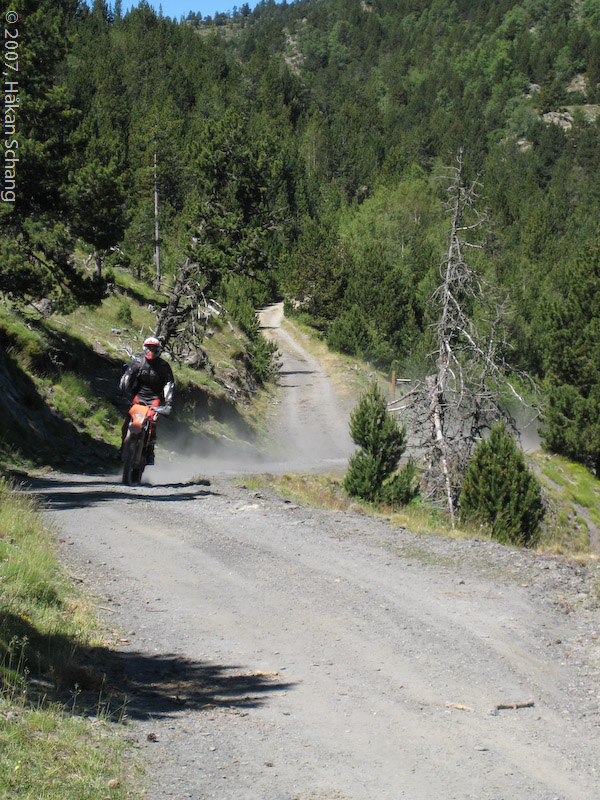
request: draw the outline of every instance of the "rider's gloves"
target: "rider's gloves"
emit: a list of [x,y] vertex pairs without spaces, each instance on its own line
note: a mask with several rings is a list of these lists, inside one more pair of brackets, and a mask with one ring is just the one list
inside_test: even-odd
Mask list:
[[168,416],[171,414],[172,410],[172,406],[168,404],[163,407],[162,415],[163,414],[164,416]]

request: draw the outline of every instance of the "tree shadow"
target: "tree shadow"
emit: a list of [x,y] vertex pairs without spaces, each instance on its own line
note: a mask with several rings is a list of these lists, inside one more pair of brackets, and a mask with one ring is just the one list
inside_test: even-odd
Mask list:
[[0,617],[0,694],[22,692],[26,707],[39,707],[59,703],[66,714],[103,713],[115,720],[125,717],[138,720],[171,716],[182,710],[200,710],[212,708],[256,708],[263,704],[268,694],[292,688],[295,684],[281,681],[276,673],[247,672],[238,665],[222,665],[193,660],[174,653],[156,654],[136,650],[118,651],[105,646],[88,646],[77,642],[76,638],[54,633],[40,633],[25,616],[6,611]]
[[[23,485],[38,496],[46,508],[53,510],[70,510],[100,505],[104,502],[125,499],[131,502],[167,502],[176,501],[187,502],[209,496],[215,496],[219,494],[194,481],[178,483],[158,484],[142,484],[134,486],[124,486],[118,481],[112,482],[93,480],[54,480],[50,478],[29,479]],[[160,493],[162,489],[173,490],[166,493]]]
[[147,305],[159,306],[164,301],[159,301],[154,297],[148,294],[148,296],[132,287],[128,287],[118,283],[117,289],[114,293],[115,296],[124,295],[134,300],[142,306],[149,306]]
[[188,659],[180,655],[170,653],[157,655],[136,651],[105,651],[106,662],[102,663],[102,656],[96,658],[96,665],[102,665],[106,678],[106,710],[113,714],[123,708],[130,719],[142,720],[159,717],[169,717],[181,710],[200,710],[212,708],[255,708],[263,705],[268,694],[289,689],[295,684],[281,681],[276,673],[270,674],[246,671],[239,665],[222,665]]

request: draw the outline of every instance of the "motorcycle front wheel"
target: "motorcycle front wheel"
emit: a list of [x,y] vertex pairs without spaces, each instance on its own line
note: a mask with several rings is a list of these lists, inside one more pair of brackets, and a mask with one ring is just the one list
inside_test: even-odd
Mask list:
[[139,483],[143,471],[143,467],[140,468],[140,463],[136,464],[136,454],[138,447],[140,435],[128,433],[123,444],[123,464],[122,483],[126,485],[130,485]]

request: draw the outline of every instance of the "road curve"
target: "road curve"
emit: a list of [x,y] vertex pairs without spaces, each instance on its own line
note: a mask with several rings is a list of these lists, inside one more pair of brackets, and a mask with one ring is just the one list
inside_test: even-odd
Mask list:
[[[57,528],[62,556],[77,579],[96,597],[107,626],[120,631],[117,660],[107,652],[95,655],[108,670],[109,682],[125,689],[132,734],[148,764],[148,800],[401,800],[590,800],[598,796],[600,738],[598,612],[587,591],[589,573],[581,565],[506,548],[489,542],[420,537],[360,513],[321,511],[297,506],[264,490],[250,490],[215,470],[209,486],[156,470],[150,486],[123,487],[117,476],[49,475],[33,487],[46,500],[48,517]],[[324,416],[295,390],[305,384],[321,410],[331,407],[326,377],[303,349],[281,336],[275,309],[262,322],[277,333],[283,356],[282,395],[271,428],[281,445],[280,464],[321,466],[342,457],[342,419]]]

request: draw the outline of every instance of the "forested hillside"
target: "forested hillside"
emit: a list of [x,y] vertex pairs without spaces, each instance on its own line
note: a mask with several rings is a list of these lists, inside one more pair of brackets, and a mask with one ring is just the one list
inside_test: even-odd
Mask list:
[[13,128],[5,111],[5,134],[19,142],[14,194],[1,204],[0,290],[12,305],[47,298],[59,308],[100,301],[112,268],[125,269],[159,288],[165,298],[156,323],[174,354],[183,357],[202,342],[197,313],[210,298],[225,304],[254,337],[254,307],[282,296],[290,313],[306,313],[334,347],[412,376],[420,374],[430,346],[431,294],[437,284],[448,235],[447,174],[463,149],[465,178],[481,182],[476,205],[488,214],[486,246],[474,256],[479,270],[508,297],[506,359],[535,377],[544,390],[546,447],[600,470],[600,0],[436,0],[300,0],[290,3],[265,2],[205,21],[192,13],[184,23],[157,16],[145,2],[127,14],[98,0],[90,7],[75,0],[18,0],[11,5],[18,13],[18,107]]

